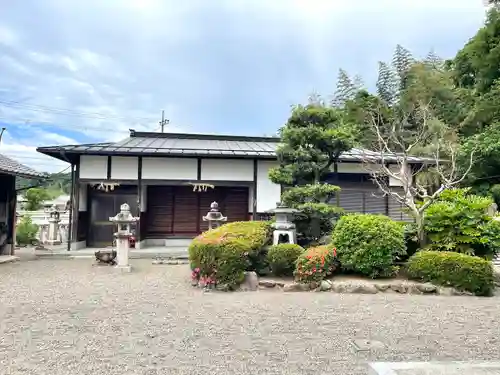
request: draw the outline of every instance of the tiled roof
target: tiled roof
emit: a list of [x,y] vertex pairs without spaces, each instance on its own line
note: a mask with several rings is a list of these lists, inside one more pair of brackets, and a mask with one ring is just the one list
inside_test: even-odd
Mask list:
[[21,164],[18,162],[4,155],[0,154],[0,173],[8,174],[28,178],[36,178],[36,179],[45,177],[45,173],[38,172],[31,168]]
[[[130,137],[118,142],[44,147],[39,147],[36,151],[59,158],[62,152],[68,156],[72,154],[117,155],[143,155],[196,156],[242,157],[271,159],[276,157],[276,149],[279,143],[280,139],[276,137],[259,137],[195,134],[163,133],[135,132],[131,130]],[[348,152],[341,154],[340,161],[361,161],[370,158],[380,159],[380,155],[374,152],[355,148]],[[389,162],[396,159],[388,154],[384,159]],[[410,161],[418,162],[424,160],[412,157]]]

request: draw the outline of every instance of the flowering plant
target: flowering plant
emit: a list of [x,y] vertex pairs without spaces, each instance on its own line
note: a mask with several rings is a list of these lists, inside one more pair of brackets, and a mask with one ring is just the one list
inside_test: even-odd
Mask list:
[[295,275],[297,281],[303,283],[318,282],[324,279],[335,271],[337,267],[337,253],[336,248],[331,245],[323,245],[325,246],[313,247],[308,249],[298,258],[296,266]]

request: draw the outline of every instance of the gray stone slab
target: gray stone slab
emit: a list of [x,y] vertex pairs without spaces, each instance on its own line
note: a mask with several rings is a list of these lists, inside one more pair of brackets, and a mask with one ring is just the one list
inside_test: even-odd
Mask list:
[[405,362],[397,363],[379,362],[370,364],[371,374],[374,375],[466,375],[500,375],[500,362]]
[[374,340],[360,339],[354,339],[352,343],[353,346],[356,351],[365,351],[380,350],[385,348],[385,346],[382,342]]

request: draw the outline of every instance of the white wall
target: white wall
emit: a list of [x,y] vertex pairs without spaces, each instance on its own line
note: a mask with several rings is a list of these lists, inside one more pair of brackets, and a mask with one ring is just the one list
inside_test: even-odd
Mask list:
[[143,158],[142,163],[142,179],[178,180],[197,180],[197,158],[166,158],[158,157],[156,158]]
[[201,166],[201,180],[212,181],[253,181],[253,160],[244,160],[238,159],[234,160],[230,159],[202,159]]
[[278,166],[278,162],[275,161],[259,160],[257,164],[258,167],[257,172],[257,212],[264,212],[268,210],[272,209],[276,207],[276,203],[280,201],[281,197],[281,186],[273,183],[269,180],[268,175],[270,168]]
[[380,167],[379,166],[375,164],[371,164],[367,166],[365,166],[361,163],[338,163],[338,172],[341,173],[361,173],[366,174],[370,172],[372,169],[372,171],[380,169]]
[[113,156],[111,159],[111,180],[136,180],[138,177],[138,157],[132,157]]
[[[412,173],[410,169],[408,169],[408,165],[402,168],[398,165],[390,165],[389,169],[393,172],[399,175],[402,173],[408,173],[408,177],[410,181],[410,184],[412,181],[412,177],[411,173]],[[389,186],[403,186],[402,182],[395,178],[389,177]]]
[[83,155],[81,157],[80,155],[79,175],[80,178],[84,178],[107,179],[107,156]]

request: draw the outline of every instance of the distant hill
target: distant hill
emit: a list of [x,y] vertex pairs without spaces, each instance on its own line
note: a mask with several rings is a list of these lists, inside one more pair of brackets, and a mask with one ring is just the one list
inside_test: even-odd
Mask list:
[[48,175],[47,179],[39,181],[35,180],[22,178],[18,177],[16,180],[16,190],[24,190],[30,187],[39,187],[44,188],[51,191],[51,195],[70,194],[71,186],[71,173],[70,172],[66,173],[57,173]]

